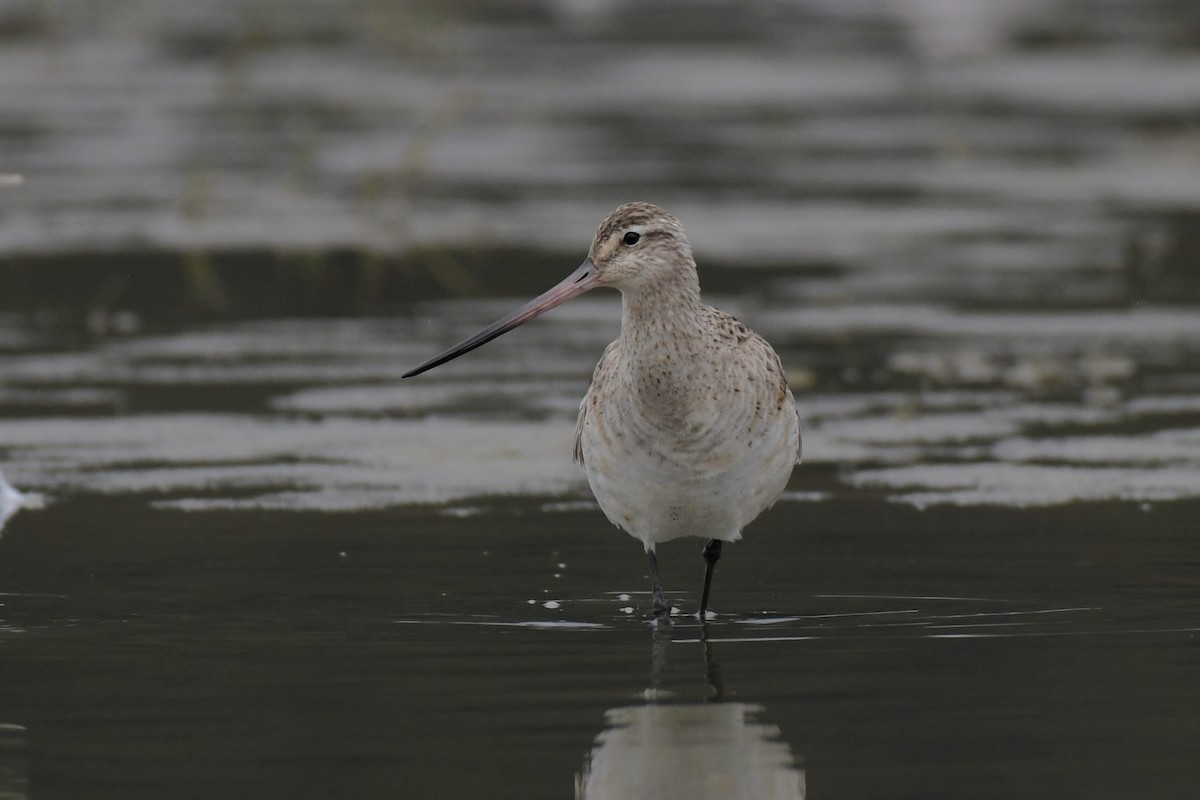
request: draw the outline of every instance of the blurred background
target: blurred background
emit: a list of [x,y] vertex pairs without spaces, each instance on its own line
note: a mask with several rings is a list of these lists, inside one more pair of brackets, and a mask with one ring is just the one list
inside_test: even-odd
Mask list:
[[131,0],[117,4],[69,0],[4,0],[0,7],[0,161],[0,309],[126,310],[155,321],[230,315],[389,313],[418,296],[502,293],[531,254],[577,259],[606,209],[635,197],[659,202],[685,220],[703,263],[760,269],[866,271],[851,292],[1015,303],[1063,290],[1086,304],[1193,295],[1200,157],[1200,11],[1179,0],[755,0],[742,4],[547,0],[543,2],[298,2]]
[[[1196,517],[1200,509],[1200,4],[1178,0],[539,0],[120,0],[0,0],[0,797],[622,796],[654,781],[694,800],[701,785],[758,797],[1185,797],[1199,782]],[[575,414],[596,360],[620,327],[616,293],[593,293],[432,374],[401,382],[400,374],[560,280],[579,263],[606,212],[633,199],[663,204],[688,228],[707,298],[767,337],[781,354],[805,424],[805,460],[782,499],[720,562],[713,624],[678,619],[673,642],[650,636],[642,549],[604,520],[570,457]],[[686,610],[696,603],[699,542],[659,550],[667,592]]]
[[[638,198],[667,206],[688,228],[711,301],[741,315],[780,349],[810,430],[810,457],[833,467],[975,463],[997,499],[1196,496],[1200,408],[1200,12],[1191,2],[1110,0],[756,0],[741,4],[548,0],[544,2],[217,2],[1,0],[0,30],[0,414],[15,418],[7,459],[34,489],[95,484],[92,472],[46,469],[38,421],[49,415],[129,416],[103,442],[127,442],[129,425],[148,424],[147,439],[164,436],[141,412],[271,414],[270,451],[247,453],[241,432],[222,450],[213,438],[263,418],[167,425],[179,443],[135,454],[78,452],[73,464],[186,461],[208,465],[308,460],[283,424],[322,418],[328,425],[402,420],[436,454],[449,445],[429,419],[570,423],[596,357],[617,329],[616,297],[598,293],[475,358],[401,385],[398,374],[557,281],[582,259],[598,221],[614,206]],[[528,483],[464,480],[462,463],[404,493],[394,471],[430,469],[365,431],[383,466],[346,454],[372,476],[367,505],[472,496],[483,490],[577,493],[582,483],[535,458],[544,441],[501,425],[524,460]],[[1012,465],[1104,467],[1117,449],[1142,473],[1040,473]],[[843,482],[943,484],[950,477],[926,471],[843,476]],[[279,471],[205,477],[209,485],[274,489]],[[125,483],[179,491],[191,478],[171,473]],[[1088,433],[1069,448],[1026,439]],[[456,449],[499,435],[470,430]],[[316,505],[359,506],[333,491]],[[1112,443],[1106,436],[1137,431],[1159,435]]]

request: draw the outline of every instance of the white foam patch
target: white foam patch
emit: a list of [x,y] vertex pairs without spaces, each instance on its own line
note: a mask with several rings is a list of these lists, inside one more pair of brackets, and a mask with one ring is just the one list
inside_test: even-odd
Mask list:
[[781,503],[794,502],[800,503],[823,502],[830,499],[831,495],[827,492],[807,491],[785,491],[779,497],[777,501]]
[[999,460],[1026,462],[1030,461],[1067,462],[1103,465],[1124,464],[1159,464],[1182,463],[1200,464],[1200,428],[1193,429],[1167,430],[1130,436],[1083,436],[1040,439],[1018,438],[999,442],[992,450]]
[[809,427],[803,431],[804,465],[823,464],[897,464],[910,463],[919,457],[921,452],[919,448],[910,444],[898,445],[886,445],[843,441],[840,437],[841,430],[829,430]]
[[476,506],[452,506],[441,508],[438,513],[444,516],[458,518],[469,518],[486,514],[491,510],[488,506],[474,505]]
[[1020,401],[1021,395],[1011,390],[947,390],[861,392],[851,392],[835,394],[803,393],[797,397],[797,405],[804,420],[857,417],[886,413],[910,413],[917,410],[932,411],[976,410],[986,408],[1010,408]]
[[[465,377],[488,378],[470,387],[477,391],[499,387],[500,392],[515,392],[498,379],[508,376],[546,378],[537,390],[563,391],[574,381],[576,395],[581,394],[591,368],[585,359],[565,358],[546,345],[548,341],[560,342],[568,323],[531,325],[522,335],[537,348],[503,348],[492,351],[492,358],[463,360],[440,371],[436,378],[403,384],[404,392],[385,386],[386,394],[373,394],[366,389],[385,380],[399,381],[403,373],[456,339],[424,330],[429,342],[413,337],[410,326],[345,322],[301,322],[285,320],[224,327],[172,336],[103,341],[87,352],[43,353],[10,356],[5,361],[5,380],[28,388],[88,384],[105,386],[156,385],[339,384],[331,393],[298,394],[294,400],[280,404],[297,410],[334,411],[349,403],[349,410],[398,407],[401,411],[416,405],[408,398],[424,398],[428,407],[446,398],[454,382]],[[582,346],[600,353],[608,338],[595,331]],[[611,309],[614,328],[619,320],[619,310]],[[407,340],[402,346],[393,341],[401,336]],[[463,327],[462,336],[474,330]]]
[[1054,339],[1085,343],[1092,348],[1100,348],[1106,342],[1119,342],[1125,348],[1131,343],[1174,343],[1180,340],[1200,340],[1200,316],[1190,310],[1174,308],[1142,308],[1125,311],[988,312],[955,311],[933,304],[850,304],[834,307],[810,307],[799,310],[765,310],[756,317],[779,330],[837,336],[852,332],[872,333],[905,332],[936,336],[993,338],[1005,342]]
[[1028,425],[1052,426],[1067,425],[1094,425],[1111,423],[1121,419],[1119,409],[1099,408],[1089,406],[1048,403],[1024,403],[990,410],[986,413],[1010,420],[1023,426]]
[[1128,403],[1127,410],[1133,415],[1180,414],[1200,413],[1200,395],[1169,395],[1163,396],[1135,398]]
[[1200,58],[1187,54],[1162,54],[1140,53],[1114,58],[1106,50],[1091,52],[1022,53],[1021,57],[988,59],[962,65],[940,74],[936,84],[943,91],[964,93],[972,97],[984,97],[1028,107],[1053,109],[1055,113],[1070,111],[1110,115],[1116,113],[1139,114],[1173,112],[1179,108],[1200,106]]
[[998,384],[1016,388],[1034,388],[1049,384],[1066,382],[1092,384],[1114,383],[1129,379],[1136,373],[1136,364],[1131,357],[1082,355],[1077,347],[1059,347],[1057,352],[1051,352],[1040,346],[1023,351],[1017,348],[999,349],[992,339],[976,348],[953,347],[943,350],[926,346],[913,350],[900,349],[889,355],[888,366],[892,372],[922,377],[943,384],[981,385]]
[[565,501],[545,503],[539,507],[542,512],[549,513],[562,513],[585,512],[595,511],[599,510],[599,506],[595,501],[589,500],[577,500],[575,501]]
[[855,472],[848,479],[852,485],[896,490],[891,499],[921,508],[940,505],[1037,507],[1084,501],[1173,501],[1200,498],[1200,466],[1157,468],[1133,468],[1029,465],[984,463],[921,465]]
[[844,442],[863,444],[949,443],[992,439],[1016,433],[1020,428],[1015,421],[996,416],[965,414],[936,414],[907,416],[895,415],[828,422],[820,429],[823,435]]
[[[820,412],[805,418],[804,442],[806,463],[879,463],[902,464],[918,460],[932,451],[959,459],[1000,458],[1006,460],[1021,460],[1017,455],[1021,434],[1027,426],[1096,425],[1115,423],[1124,417],[1120,408],[1099,408],[1061,403],[1006,403],[1007,392],[986,396],[986,406],[973,411],[959,410],[944,414],[928,407],[957,408],[948,397],[929,404],[916,397],[891,405],[887,399],[876,403],[853,401],[847,410],[822,402]],[[1155,436],[1147,436],[1143,446],[1136,437],[1112,437],[1121,443],[1123,452],[1132,453],[1140,447],[1147,453],[1163,453]],[[1182,457],[1197,452],[1187,435],[1169,445],[1166,452]],[[1054,441],[1077,443],[1069,448],[1079,452],[1092,447],[1084,436]],[[849,409],[873,412],[852,417]],[[1096,456],[1079,460],[1102,461],[1097,450]],[[1047,452],[1064,444],[1046,444]],[[970,394],[964,392],[963,403]],[[1162,438],[1171,438],[1169,431]]]
[[[580,622],[561,620],[559,621],[529,621],[507,622],[461,621],[453,621],[449,624],[462,625],[471,625],[487,627],[511,627],[556,630],[600,630],[609,627],[601,623]],[[405,622],[403,619],[397,622]]]
[[0,437],[31,488],[69,492],[132,493],[182,493],[186,496],[163,499],[163,505],[191,510],[218,508],[260,508],[341,511],[421,503],[441,503],[494,495],[569,495],[586,492],[583,474],[569,465],[573,428],[569,422],[497,423],[434,419],[385,421],[337,418],[314,421],[270,419],[236,415],[175,415],[98,419],[0,420]]
[[118,392],[106,389],[84,388],[38,388],[22,389],[7,387],[0,387],[0,406],[34,406],[42,408],[78,408],[101,407],[107,409],[119,409],[122,404],[122,395]]
[[31,509],[42,508],[45,503],[45,498],[39,494],[20,492],[7,482],[2,471],[0,471],[0,534],[9,519],[21,509]]
[[240,362],[236,363],[204,362],[166,363],[155,360],[133,360],[121,357],[110,357],[103,347],[92,353],[25,356],[14,357],[4,365],[10,380],[43,385],[92,383],[103,385],[250,385],[274,383],[336,383],[388,378],[400,379],[409,361],[395,361],[389,365],[375,362],[316,358],[264,363]]
[[366,385],[306,390],[270,401],[275,410],[309,413],[370,414],[440,410],[483,403],[515,402],[520,408],[572,415],[577,414],[580,398],[586,388],[586,380],[581,376],[571,380],[553,381],[513,381],[437,382],[415,383],[411,381],[386,385]]
[[403,359],[417,354],[421,344],[396,337],[409,331],[409,326],[390,321],[346,319],[328,320],[307,320],[281,319],[228,324],[176,333],[166,336],[149,336],[106,342],[104,348],[111,357],[123,357],[131,360],[152,359],[190,360],[206,362],[231,362],[254,358],[273,359],[329,357],[368,359]]
[[[618,324],[620,310],[606,305],[612,331],[573,331],[569,320],[536,324],[523,331],[524,347],[498,347],[483,358],[463,359],[417,381],[401,381],[402,373],[493,318],[491,312],[460,325],[462,313],[423,332],[429,341],[412,341],[411,325],[350,321],[271,321],[187,332],[174,336],[102,341],[86,352],[41,353],[12,356],[4,361],[5,380],[13,385],[0,388],[0,404],[30,404],[45,408],[97,406],[120,408],[129,387],[162,386],[299,386],[304,388],[269,399],[269,408],[286,413],[379,416],[476,412],[502,405],[510,415],[575,417],[593,365]],[[578,349],[563,350],[563,341],[582,336]],[[401,337],[409,341],[401,347],[392,340]],[[449,335],[438,327],[455,328]]]

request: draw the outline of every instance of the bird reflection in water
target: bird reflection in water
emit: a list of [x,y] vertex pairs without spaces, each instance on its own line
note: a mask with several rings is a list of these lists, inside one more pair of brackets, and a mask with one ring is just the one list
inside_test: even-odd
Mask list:
[[4,800],[26,800],[29,796],[28,759],[26,729],[19,725],[0,722],[0,797]]
[[704,627],[702,637],[707,703],[660,703],[662,679],[671,632],[669,628],[654,630],[650,684],[645,694],[647,704],[615,708],[606,712],[606,729],[598,735],[581,774],[576,777],[575,800],[651,800],[802,800],[806,793],[804,770],[798,768],[789,748],[775,726],[757,721],[763,710],[761,706],[725,701],[721,675]]

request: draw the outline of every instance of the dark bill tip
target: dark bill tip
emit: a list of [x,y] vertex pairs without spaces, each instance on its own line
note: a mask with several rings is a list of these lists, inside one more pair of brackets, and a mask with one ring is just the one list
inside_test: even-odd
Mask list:
[[419,366],[403,374],[403,378],[413,377],[441,365],[485,344],[490,341],[549,310],[599,285],[599,272],[589,258],[585,260],[575,272],[549,290],[520,308]]

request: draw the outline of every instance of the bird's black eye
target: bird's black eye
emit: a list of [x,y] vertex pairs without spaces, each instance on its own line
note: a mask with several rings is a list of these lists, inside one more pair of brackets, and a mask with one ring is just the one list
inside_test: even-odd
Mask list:
[[624,244],[631,246],[636,244],[641,239],[640,234],[635,231],[629,231],[624,234],[623,240]]

